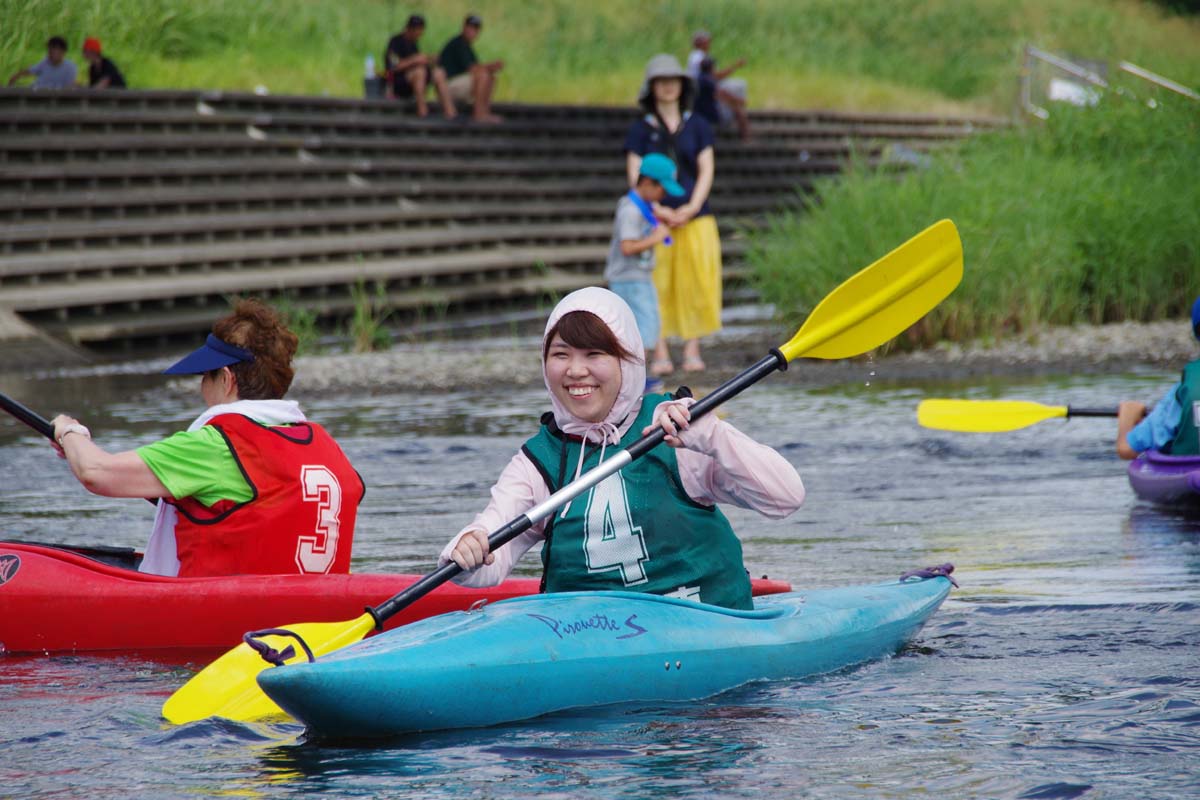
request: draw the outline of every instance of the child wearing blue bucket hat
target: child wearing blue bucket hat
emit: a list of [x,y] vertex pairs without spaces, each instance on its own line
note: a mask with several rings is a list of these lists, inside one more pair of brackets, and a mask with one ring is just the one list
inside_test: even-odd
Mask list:
[[[1153,450],[1174,455],[1200,455],[1200,358],[1185,364],[1180,382],[1172,386],[1158,403],[1149,412],[1145,404],[1135,401],[1125,401],[1119,404],[1118,417],[1117,452],[1124,459],[1135,459],[1142,451]],[[1200,341],[1200,296],[1192,303],[1191,324],[1194,337]]]
[[[660,326],[657,292],[652,277],[655,261],[655,247],[659,244],[670,245],[667,226],[658,220],[653,211],[653,205],[662,201],[667,194],[678,198],[686,193],[678,182],[676,164],[664,154],[647,154],[641,161],[636,185],[619,200],[614,217],[614,227],[604,276],[611,290],[625,301],[633,311],[639,332],[646,347],[653,347],[659,338]],[[661,381],[651,378],[647,383],[647,391],[661,390]]]

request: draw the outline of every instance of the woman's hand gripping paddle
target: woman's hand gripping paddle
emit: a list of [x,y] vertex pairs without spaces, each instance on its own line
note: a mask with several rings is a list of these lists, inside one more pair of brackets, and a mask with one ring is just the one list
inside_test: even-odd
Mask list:
[[[877,347],[918,321],[958,285],[963,271],[962,247],[957,231],[949,219],[938,222],[837,287],[814,310],[793,338],[692,406],[691,415],[694,420],[798,357],[837,359],[858,355]],[[246,634],[247,642],[221,656],[171,696],[163,707],[163,715],[174,724],[215,716],[245,720],[283,713],[257,687],[255,676],[267,666],[257,650],[265,651],[281,664],[296,659],[293,653],[274,651],[287,643],[278,633]],[[459,573],[462,569],[452,561],[355,620],[339,623],[308,623],[286,626],[286,632],[306,645],[317,656],[360,640],[387,620]],[[547,500],[488,536],[490,548],[496,549],[662,442],[665,434],[660,427],[550,496]]]
[[917,410],[918,423],[923,427],[942,430],[962,432],[1004,432],[1018,430],[1052,418],[1091,417],[1118,417],[1117,409],[1100,409],[1076,408],[1069,406],[1049,406],[1027,401],[930,399],[919,402]]
[[[18,401],[0,392],[0,407],[37,432],[54,442],[55,438],[54,434],[55,430],[54,424]],[[144,498],[153,505],[157,505],[158,500],[153,498]]]

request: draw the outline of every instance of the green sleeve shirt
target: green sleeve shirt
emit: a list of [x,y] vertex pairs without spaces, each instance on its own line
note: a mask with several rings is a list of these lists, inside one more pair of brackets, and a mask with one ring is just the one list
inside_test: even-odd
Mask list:
[[174,498],[190,497],[206,506],[211,506],[221,500],[245,502],[253,498],[253,491],[242,472],[226,440],[215,427],[206,425],[194,431],[179,432],[160,441],[137,449],[136,453],[143,460]]

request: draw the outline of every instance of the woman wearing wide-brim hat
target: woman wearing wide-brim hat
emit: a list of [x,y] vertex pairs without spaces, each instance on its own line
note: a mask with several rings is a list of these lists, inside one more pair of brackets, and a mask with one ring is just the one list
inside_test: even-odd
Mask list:
[[696,88],[674,55],[658,54],[649,60],[638,100],[643,115],[631,125],[624,144],[629,184],[635,185],[642,157],[649,153],[662,153],[675,161],[685,196],[667,198],[654,212],[671,227],[672,244],[656,246],[654,278],[659,298],[662,331],[650,369],[652,375],[666,375],[674,371],[667,344],[667,337],[676,336],[684,340],[682,369],[693,372],[705,369],[700,352],[700,338],[720,330],[721,296],[721,252],[717,225],[707,202],[715,174],[714,132],[706,120],[689,112]]

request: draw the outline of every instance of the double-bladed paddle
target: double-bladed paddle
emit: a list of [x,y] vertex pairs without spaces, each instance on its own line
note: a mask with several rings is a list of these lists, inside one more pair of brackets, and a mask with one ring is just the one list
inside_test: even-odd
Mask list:
[[1117,409],[1078,408],[1070,406],[1050,406],[1028,401],[988,400],[926,399],[920,402],[917,409],[918,423],[923,427],[942,430],[964,432],[1003,432],[1021,429],[1052,418],[1091,417],[1118,417]]
[[[884,343],[919,320],[953,290],[961,280],[963,268],[962,246],[953,222],[943,219],[844,282],[821,301],[792,339],[690,407],[695,420],[798,357],[837,359],[859,355]],[[283,713],[259,690],[254,677],[267,666],[257,650],[245,642],[217,659],[172,695],[163,706],[163,716],[177,724],[213,716],[245,720]],[[311,623],[283,626],[287,633],[301,641],[305,650],[319,656],[360,640],[393,616],[462,571],[452,561],[355,620],[338,623]],[[614,455],[489,536],[489,546],[494,551],[576,497],[660,444],[666,434],[658,427],[625,450]],[[282,647],[288,640],[277,634],[248,634],[246,639],[260,649],[274,649],[266,644],[268,638]]]

